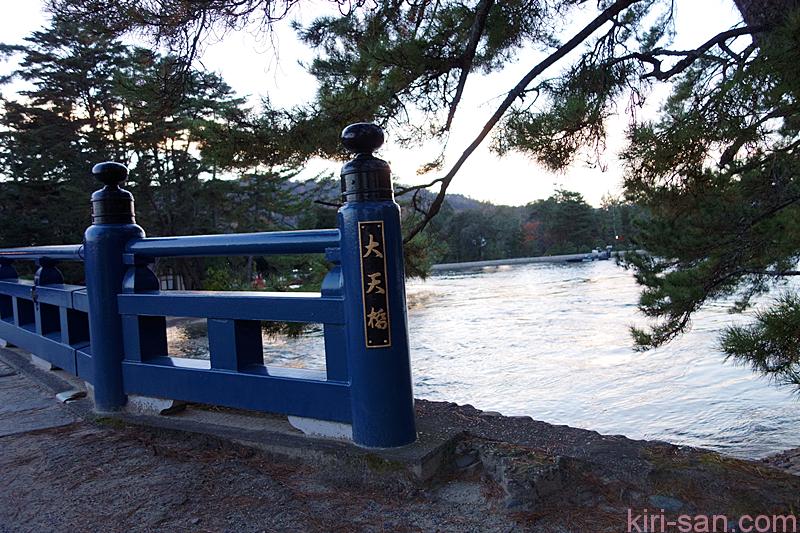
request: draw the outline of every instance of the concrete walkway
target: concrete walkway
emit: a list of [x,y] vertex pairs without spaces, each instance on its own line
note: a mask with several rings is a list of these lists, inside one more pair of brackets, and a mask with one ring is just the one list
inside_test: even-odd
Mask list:
[[[0,351],[0,532],[83,531],[386,531],[491,532],[532,531],[546,533],[625,531],[628,510],[665,509],[667,514],[724,514],[733,519],[744,514],[787,514],[800,509],[800,477],[770,468],[770,464],[736,460],[710,451],[630,439],[536,421],[528,417],[510,417],[444,402],[416,401],[419,426],[458,436],[448,444],[446,459],[432,476],[422,481],[406,468],[402,453],[393,458],[346,444],[281,434],[270,420],[261,428],[220,429],[212,408],[191,407],[186,414],[137,419],[125,416],[101,417],[92,415],[88,398],[61,405],[54,395],[75,385],[33,367],[20,352]],[[193,409],[203,415],[192,419]]]
[[41,387],[37,382],[21,374],[13,368],[0,360],[0,437],[44,429],[60,427],[77,422],[78,418],[69,411],[55,401],[52,392]]

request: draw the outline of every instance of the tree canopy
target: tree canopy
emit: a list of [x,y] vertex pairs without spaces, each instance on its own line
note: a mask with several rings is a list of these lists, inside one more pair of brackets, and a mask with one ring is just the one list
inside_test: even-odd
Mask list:
[[[128,186],[135,195],[138,221],[153,235],[193,234],[294,228],[300,225],[317,223],[307,214],[300,220],[307,198],[293,194],[288,180],[298,172],[291,166],[239,158],[236,136],[230,134],[260,122],[219,76],[197,69],[181,71],[178,58],[122,43],[116,36],[73,17],[54,16],[49,27],[35,32],[19,45],[0,45],[0,54],[20,58],[17,68],[1,82],[24,81],[24,88],[18,95],[3,97],[0,118],[0,247],[79,243],[90,218],[90,194],[99,187],[89,171],[95,163],[105,160],[121,161],[132,168]],[[206,269],[198,259],[172,262],[189,288],[202,286]],[[242,179],[219,179],[226,172]],[[181,77],[180,85],[173,82],[177,72]]]
[[[422,186],[403,189],[412,199],[406,240],[418,239],[443,206],[446,191],[472,153],[488,138],[497,152],[520,151],[550,169],[564,169],[577,159],[604,152],[608,119],[626,102],[629,115],[628,145],[623,152],[626,197],[648,211],[637,244],[650,252],[628,260],[643,290],[639,308],[656,322],[650,329],[633,331],[640,347],[659,346],[688,329],[692,315],[710,300],[738,295],[736,310],[744,310],[754,298],[793,275],[799,258],[797,157],[798,137],[798,0],[735,0],[743,21],[718,33],[711,33],[688,49],[674,48],[674,0],[584,0],[472,1],[385,0],[373,3],[332,1],[342,14],[321,17],[296,28],[302,40],[317,53],[309,69],[320,85],[313,101],[289,110],[264,109],[268,131],[255,124],[243,133],[257,136],[259,142],[243,143],[237,155],[254,160],[265,159],[264,146],[274,155],[298,161],[313,155],[337,155],[336,141],[341,125],[358,120],[374,120],[391,128],[397,137],[410,144],[422,138],[448,139],[454,116],[461,111],[465,86],[474,76],[496,72],[513,59],[530,62],[526,74],[506,90],[493,115],[447,169],[438,157],[422,170],[438,175]],[[211,29],[258,25],[261,29],[288,18],[297,2],[286,0],[249,0],[238,3],[117,0],[50,0],[52,12],[97,19],[102,12],[108,32],[143,31],[174,48],[186,70]],[[751,328],[734,328],[725,333],[721,346],[729,355],[783,380],[797,385],[798,354],[787,347],[800,336],[795,329],[771,327],[782,315],[790,325],[797,300],[788,296],[760,315]],[[655,119],[637,113],[656,84],[670,83],[671,95]],[[425,201],[418,189],[439,187],[432,201]],[[561,23],[580,17],[583,26]]]

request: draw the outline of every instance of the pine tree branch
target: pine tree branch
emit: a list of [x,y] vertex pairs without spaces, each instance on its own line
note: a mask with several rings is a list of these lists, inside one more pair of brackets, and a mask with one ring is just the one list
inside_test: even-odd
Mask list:
[[684,71],[713,47],[734,37],[751,34],[758,33],[764,30],[764,27],[754,26],[747,26],[740,28],[735,28],[718,34],[707,41],[702,45],[696,49],[685,52],[686,57],[676,63],[673,67],[666,71],[653,72],[645,75],[645,77],[653,77],[660,81],[664,81]]
[[450,129],[457,107],[460,102],[468,76],[470,72],[480,39],[483,33],[488,15],[490,10],[494,4],[494,0],[481,0],[476,9],[475,19],[471,29],[470,37],[468,45],[462,57],[462,65],[459,79],[455,95],[451,104],[445,126],[442,131],[447,131]]
[[[665,81],[683,72],[698,59],[721,59],[714,56],[710,56],[706,53],[717,44],[725,51],[730,50],[727,46],[726,41],[739,36],[756,34],[766,30],[762,26],[746,26],[721,32],[693,50],[679,50],[655,49],[649,52],[633,52],[613,59],[604,66],[612,66],[626,61],[635,60],[652,65],[653,70],[642,75],[641,79],[653,78],[659,81]],[[658,56],[681,57],[683,58],[667,71],[661,69],[662,59]],[[742,60],[741,56],[736,55],[737,60]]]
[[481,131],[464,151],[446,175],[431,182],[430,186],[436,183],[441,183],[440,189],[423,219],[413,227],[403,241],[407,243],[423,230],[434,216],[438,213],[444,201],[447,189],[455,176],[469,157],[477,149],[517,98],[522,95],[530,83],[538,76],[581,44],[598,29],[625,9],[642,0],[617,0],[597,17],[552,54],[536,65],[527,73],[507,95],[491,117],[485,124]]
[[748,274],[762,275],[769,276],[781,277],[788,276],[800,276],[800,270],[786,270],[782,271],[770,270],[759,270],[755,269],[753,270],[744,270],[741,272]]

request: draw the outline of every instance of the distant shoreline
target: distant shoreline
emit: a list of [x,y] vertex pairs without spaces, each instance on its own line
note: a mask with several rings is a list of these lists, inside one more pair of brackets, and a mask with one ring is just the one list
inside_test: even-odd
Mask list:
[[[591,255],[591,252],[585,253],[546,256],[515,258],[492,260],[436,264],[431,266],[431,272],[441,271],[464,270],[479,268],[497,266],[539,263],[553,263],[566,262],[572,260],[579,260]],[[611,253],[612,257],[624,255],[627,251],[615,251]]]

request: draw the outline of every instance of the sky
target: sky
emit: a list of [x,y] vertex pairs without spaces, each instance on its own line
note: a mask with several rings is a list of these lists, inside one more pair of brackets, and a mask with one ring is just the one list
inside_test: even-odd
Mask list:
[[[620,194],[622,173],[615,154],[623,147],[627,119],[624,115],[624,105],[620,105],[620,114],[609,122],[606,152],[602,160],[606,169],[592,168],[581,161],[574,163],[563,173],[550,173],[522,154],[508,154],[498,158],[489,149],[489,139],[474,153],[453,181],[448,191],[499,204],[521,205],[550,196],[557,187],[580,192],[590,204],[597,206],[605,194]],[[220,74],[235,91],[256,105],[262,96],[268,95],[274,105],[291,106],[313,99],[316,87],[314,78],[305,71],[300,63],[310,61],[313,53],[298,42],[285,23],[272,39],[245,30],[218,36],[205,46],[200,61],[204,67]],[[540,57],[530,51],[522,51],[516,60],[501,72],[486,76],[471,75],[459,111],[456,115],[445,156],[445,172],[477,134],[504,96]],[[729,28],[739,20],[732,0],[676,0],[676,49],[694,48],[719,31]],[[42,0],[0,0],[0,41],[11,44],[19,42],[28,34],[47,23]],[[425,183],[441,174],[435,173],[418,176],[415,170],[439,154],[438,143],[427,142],[418,148],[401,147],[392,143],[390,135],[378,155],[389,161],[398,182],[405,184]],[[310,177],[324,171],[337,172],[339,163],[312,159],[302,175]],[[320,1],[302,3],[295,15],[306,22],[319,14]],[[655,91],[644,113],[653,113],[665,93],[664,89]],[[584,21],[559,21],[566,27],[583,25]]]

